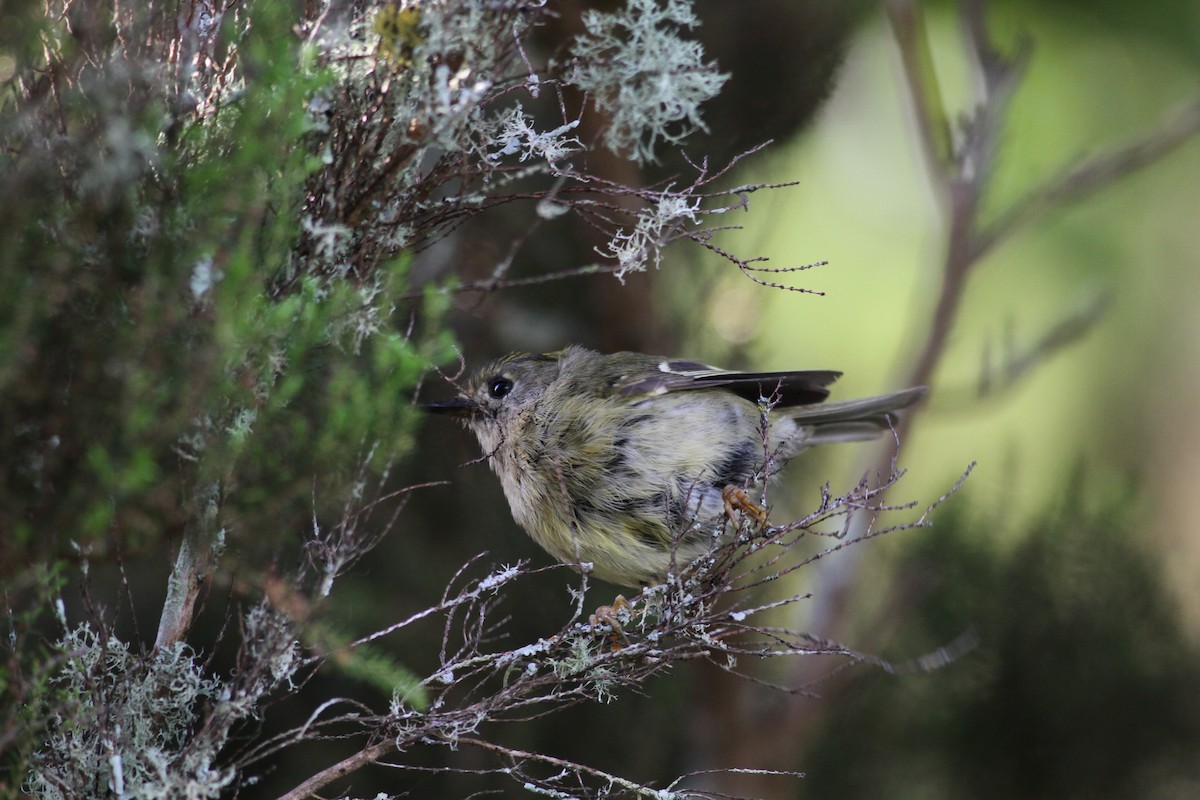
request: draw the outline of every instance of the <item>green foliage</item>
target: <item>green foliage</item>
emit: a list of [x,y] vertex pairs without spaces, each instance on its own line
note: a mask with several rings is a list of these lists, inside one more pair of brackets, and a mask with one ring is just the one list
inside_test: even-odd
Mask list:
[[1175,601],[1162,586],[1159,563],[1146,552],[1147,533],[1139,528],[1139,504],[1130,496],[1109,497],[1097,510],[1085,509],[1083,488],[1076,483],[1035,525],[1015,552],[1001,555],[988,539],[988,525],[962,511],[939,520],[936,536],[919,537],[898,574],[922,585],[926,599],[919,614],[896,635],[909,648],[935,648],[974,626],[982,645],[942,671],[899,677],[873,673],[847,694],[803,765],[813,796],[954,798],[1130,798],[1178,796],[1169,792],[1200,785],[1194,754],[1200,745],[1200,710],[1194,689],[1200,682],[1200,660],[1181,627]]
[[21,780],[33,753],[42,743],[48,716],[44,713],[58,693],[52,681],[57,664],[55,651],[35,634],[52,615],[51,608],[62,619],[61,592],[66,581],[62,569],[38,567],[25,573],[6,593],[6,605],[25,593],[54,600],[31,607],[9,608],[3,630],[5,646],[0,664],[0,749],[4,756],[0,761],[0,797],[7,797]]
[[428,692],[417,675],[391,655],[371,645],[361,645],[355,648],[349,648],[344,637],[329,629],[309,632],[321,641],[319,649],[331,648],[329,663],[343,674],[373,687],[384,694],[393,696],[393,701],[421,711],[429,710],[429,699]]
[[[190,38],[177,27],[177,9],[148,4],[87,13],[87,3],[65,2],[60,15],[28,2],[6,12],[0,46],[0,331],[0,581],[10,634],[0,644],[0,748],[6,772],[22,776],[36,749],[42,766],[30,789],[49,797],[62,785],[106,791],[113,745],[121,749],[127,786],[135,785],[134,758],[145,757],[200,776],[236,720],[250,715],[295,658],[287,619],[242,627],[248,663],[271,671],[253,687],[230,682],[226,705],[203,721],[216,732],[192,740],[187,759],[178,752],[214,695],[207,689],[179,697],[178,720],[158,695],[188,676],[215,687],[206,654],[180,653],[178,641],[144,658],[96,622],[54,647],[39,644],[59,588],[49,579],[65,561],[94,566],[160,553],[201,516],[197,503],[209,496],[216,510],[210,534],[235,552],[239,589],[259,585],[258,571],[316,525],[325,531],[412,446],[418,415],[408,398],[430,365],[450,355],[448,335],[437,330],[445,301],[401,305],[409,289],[406,258],[394,258],[353,276],[339,262],[337,226],[327,226],[328,251],[304,253],[297,243],[321,226],[308,215],[321,124],[318,100],[335,79],[295,33],[295,9],[273,1],[228,6],[218,28]],[[234,772],[225,769],[200,780],[195,797],[216,793]],[[379,685],[405,671],[375,658],[371,671]],[[170,46],[209,48],[182,68]],[[337,568],[364,552],[349,545]],[[57,630],[68,628],[59,604]]]
[[[0,347],[0,504],[0,579],[40,559],[68,556],[76,544],[93,558],[142,551],[179,532],[192,516],[190,486],[215,480],[224,485],[224,521],[243,531],[292,531],[315,510],[311,475],[323,475],[316,503],[340,504],[365,449],[381,444],[375,463],[383,467],[410,446],[415,414],[404,399],[432,358],[445,357],[446,349],[395,332],[392,321],[407,266],[401,260],[357,284],[327,275],[301,275],[287,294],[277,288],[303,270],[292,253],[301,235],[306,185],[317,163],[306,143],[315,125],[308,103],[332,81],[290,33],[291,11],[281,4],[259,3],[244,13],[255,21],[228,19],[217,48],[238,53],[240,89],[189,116],[165,69],[125,51],[105,63],[54,26],[44,36],[62,44],[41,67],[80,77],[57,85],[58,103],[33,88],[14,100],[22,112],[0,127]],[[117,31],[98,26],[86,33],[108,54]]]

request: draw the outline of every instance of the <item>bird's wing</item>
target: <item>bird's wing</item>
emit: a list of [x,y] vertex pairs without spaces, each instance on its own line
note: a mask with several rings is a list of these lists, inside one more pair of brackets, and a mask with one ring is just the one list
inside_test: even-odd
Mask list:
[[828,397],[829,391],[827,387],[840,377],[840,372],[824,370],[769,372],[744,372],[724,370],[694,361],[648,359],[649,363],[641,364],[616,378],[611,385],[619,395],[632,398],[659,396],[668,393],[706,389],[722,389],[756,403],[760,398],[772,398],[779,407],[788,407],[820,403]]

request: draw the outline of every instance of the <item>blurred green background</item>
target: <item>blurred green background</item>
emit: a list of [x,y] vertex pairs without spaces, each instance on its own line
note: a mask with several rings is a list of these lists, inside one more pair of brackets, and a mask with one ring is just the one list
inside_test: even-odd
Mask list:
[[[978,407],[948,401],[921,420],[919,436],[905,447],[928,490],[971,459],[982,462],[971,490],[982,502],[1001,496],[1023,513],[1039,508],[1057,492],[1053,479],[1083,457],[1101,480],[1125,480],[1132,469],[1145,470],[1146,485],[1170,492],[1185,467],[1188,418],[1197,398],[1197,319],[1194,310],[1200,283],[1194,221],[1200,205],[1200,144],[1192,142],[1162,162],[1120,181],[1093,198],[1049,213],[989,255],[974,273],[936,389],[943,395],[974,387],[987,348],[995,361],[1009,342],[1025,348],[1060,320],[1106,296],[1111,301],[1099,324],[1081,341],[1056,354],[1009,395]],[[758,178],[796,178],[800,186],[757,197],[743,230],[721,244],[768,255],[776,266],[828,259],[798,282],[829,294],[818,299],[762,289],[729,273],[707,308],[708,332],[720,342],[745,344],[754,363],[777,368],[812,363],[833,365],[847,372],[838,388],[850,394],[883,389],[901,379],[936,296],[945,229],[916,145],[894,45],[881,18],[872,18],[857,35],[833,95],[811,129],[753,168]],[[992,17],[1002,46],[1023,33],[1035,42],[1032,62],[1014,102],[988,205],[1003,208],[1074,162],[1152,132],[1167,112],[1194,98],[1197,78],[1196,47],[1175,46],[1179,27],[1151,24],[1138,31],[1069,4],[1000,4]],[[931,37],[948,104],[965,112],[972,104],[956,17],[948,10],[930,15]],[[1200,25],[1195,6],[1179,4],[1180,24]]]

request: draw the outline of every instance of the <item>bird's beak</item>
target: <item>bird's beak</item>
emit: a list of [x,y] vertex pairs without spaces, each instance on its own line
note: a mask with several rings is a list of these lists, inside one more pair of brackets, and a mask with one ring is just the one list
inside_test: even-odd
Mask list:
[[468,418],[475,415],[480,409],[474,401],[460,396],[449,400],[423,404],[419,406],[427,412],[461,418]]

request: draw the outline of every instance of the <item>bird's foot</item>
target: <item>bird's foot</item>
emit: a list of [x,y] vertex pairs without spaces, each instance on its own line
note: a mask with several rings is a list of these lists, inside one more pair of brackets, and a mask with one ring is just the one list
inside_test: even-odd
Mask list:
[[744,489],[733,485],[728,485],[722,490],[725,512],[730,521],[734,521],[734,512],[739,511],[756,522],[760,528],[767,524],[769,514],[769,510],[757,504]]
[[611,629],[610,639],[614,652],[630,644],[624,632],[618,614],[623,609],[632,608],[632,604],[622,595],[617,595],[612,604],[599,607],[589,618],[589,624],[596,626],[606,625]]

